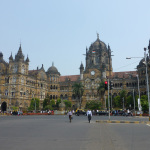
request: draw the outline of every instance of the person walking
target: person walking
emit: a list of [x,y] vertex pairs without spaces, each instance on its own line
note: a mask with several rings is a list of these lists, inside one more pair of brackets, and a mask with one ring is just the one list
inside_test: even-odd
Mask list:
[[88,110],[87,113],[89,124],[92,116],[92,111],[90,110]]
[[72,114],[71,109],[68,113],[70,122],[71,123],[72,118]]

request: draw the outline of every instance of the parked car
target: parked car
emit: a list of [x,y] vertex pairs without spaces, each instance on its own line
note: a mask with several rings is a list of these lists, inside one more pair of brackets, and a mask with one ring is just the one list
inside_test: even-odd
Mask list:
[[75,115],[79,116],[80,115],[86,115],[86,111],[85,111],[82,109],[77,109],[75,113]]
[[104,110],[102,110],[97,112],[96,111],[96,115],[105,115],[106,116],[107,115],[108,117],[108,112]]
[[125,115],[125,111],[121,109],[122,110],[116,110],[112,111],[112,115],[115,116],[124,116]]

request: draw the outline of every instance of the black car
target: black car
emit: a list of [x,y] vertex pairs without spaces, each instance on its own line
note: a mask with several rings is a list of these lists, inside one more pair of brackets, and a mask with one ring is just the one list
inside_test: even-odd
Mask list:
[[108,116],[108,112],[106,111],[99,111],[95,113],[97,114],[95,115],[103,115]]
[[79,116],[80,115],[86,115],[86,112],[84,110],[80,109],[78,109],[75,113],[75,115]]

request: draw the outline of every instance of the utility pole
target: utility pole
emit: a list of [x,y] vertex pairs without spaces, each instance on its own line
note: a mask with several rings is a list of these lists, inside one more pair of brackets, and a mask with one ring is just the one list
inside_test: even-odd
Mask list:
[[109,78],[108,80],[108,105],[109,117],[109,122],[110,120],[110,108],[109,95]]
[[133,95],[134,107],[134,112],[136,116],[135,107],[135,99],[134,92],[134,88],[133,90]]
[[123,100],[123,111],[124,109],[124,97],[122,98]]
[[149,122],[150,120],[150,105],[149,92],[149,84],[148,79],[148,75],[147,71],[148,73],[147,68],[147,61],[146,57],[147,59],[146,48],[144,48],[144,52],[145,50],[144,55],[146,68],[146,74],[147,88],[147,93],[148,97],[149,109]]

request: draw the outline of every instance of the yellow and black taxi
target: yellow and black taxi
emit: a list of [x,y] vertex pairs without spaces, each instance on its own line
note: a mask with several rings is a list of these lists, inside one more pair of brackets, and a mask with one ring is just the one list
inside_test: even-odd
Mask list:
[[86,115],[86,111],[82,109],[77,109],[75,113],[75,115],[79,116],[80,115]]

